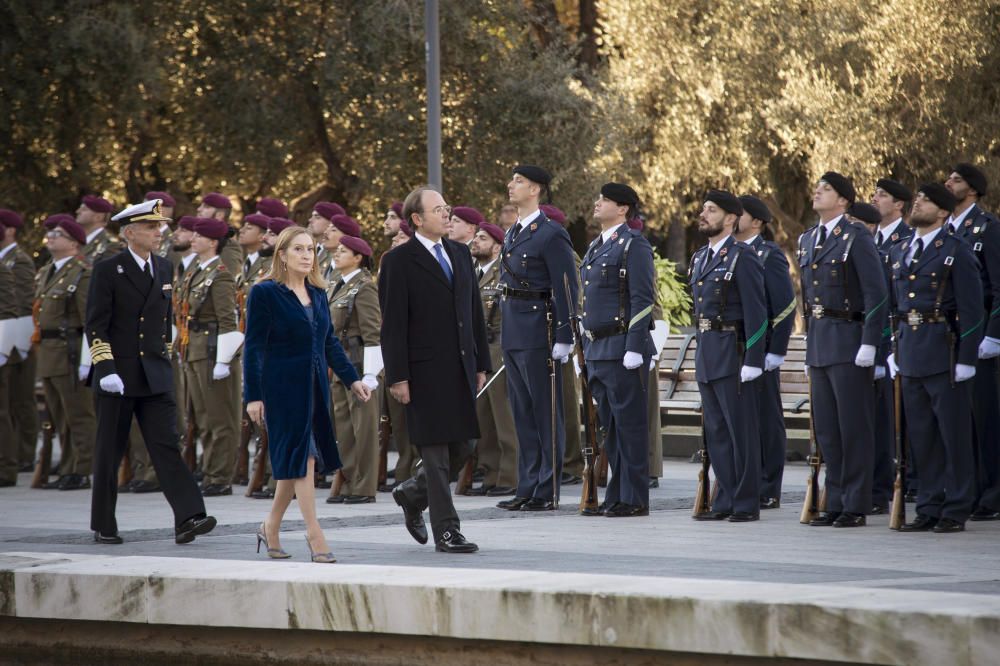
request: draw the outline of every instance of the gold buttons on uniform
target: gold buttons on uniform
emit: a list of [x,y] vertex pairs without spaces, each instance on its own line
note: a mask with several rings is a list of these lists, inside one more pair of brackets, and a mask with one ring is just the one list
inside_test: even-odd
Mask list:
[[908,295],[909,298],[915,298],[915,293],[911,292]]
[[811,269],[814,270],[818,269],[818,264],[815,264],[815,263],[811,265]]
[[915,280],[916,276],[914,275],[910,275],[909,278],[911,281]]
[[144,321],[144,317],[142,316],[141,315],[139,321],[142,322]]

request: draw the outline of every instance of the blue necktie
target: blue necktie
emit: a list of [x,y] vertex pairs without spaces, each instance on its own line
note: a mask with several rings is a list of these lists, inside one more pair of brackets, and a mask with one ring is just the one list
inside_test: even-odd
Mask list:
[[449,282],[452,283],[453,279],[453,273],[451,268],[443,253],[443,249],[440,243],[434,245],[434,249],[438,262],[441,266],[444,273]]

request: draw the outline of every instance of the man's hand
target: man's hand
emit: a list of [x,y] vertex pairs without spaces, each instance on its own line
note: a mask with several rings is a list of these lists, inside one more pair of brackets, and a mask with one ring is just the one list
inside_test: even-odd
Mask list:
[[260,427],[263,427],[264,415],[264,405],[262,401],[258,400],[259,401],[253,401],[248,403],[246,409],[248,416],[253,423]]
[[80,365],[78,369],[78,378],[80,382],[85,382],[89,374],[91,367],[90,365]]
[[224,379],[230,376],[230,369],[229,364],[223,363],[215,363],[213,370],[213,380],[217,380],[216,381]]
[[486,383],[486,372],[476,372],[476,392],[477,394],[482,391]]
[[410,394],[408,381],[403,381],[392,385],[389,388],[390,393],[395,400],[404,405],[408,404],[410,401]]
[[880,365],[875,367],[874,376],[874,380],[880,380],[886,377],[887,371],[885,366]]
[[1000,341],[990,337],[984,337],[978,348],[978,359],[986,359],[993,358],[1000,355]]
[[367,402],[371,396],[371,390],[363,381],[359,380],[353,383],[350,388],[356,398],[363,402]]
[[101,389],[109,393],[118,393],[124,396],[124,383],[118,374],[111,374],[102,378],[99,383]]
[[371,391],[375,391],[378,387],[379,383],[377,377],[371,374],[367,374],[363,376],[362,381]]
[[895,376],[898,374],[899,370],[897,363],[896,364],[894,353],[890,353],[887,359],[887,365],[889,373],[890,378],[895,380]]
[[766,372],[770,372],[779,368],[784,363],[785,357],[777,354],[767,353],[765,357],[765,362],[764,369]]
[[636,352],[626,351],[623,360],[623,365],[626,369],[630,370],[638,368],[643,363],[642,355]]
[[859,367],[870,367],[874,365],[876,350],[874,345],[861,344],[855,359],[855,365]]
[[740,381],[743,383],[755,380],[761,376],[763,372],[761,368],[745,365],[741,367],[740,376]]
[[552,351],[552,358],[561,362],[566,363],[572,350],[572,345],[568,343],[557,343],[554,344]]
[[955,369],[955,382],[960,383],[971,379],[976,375],[976,370],[975,366],[963,364],[956,364]]

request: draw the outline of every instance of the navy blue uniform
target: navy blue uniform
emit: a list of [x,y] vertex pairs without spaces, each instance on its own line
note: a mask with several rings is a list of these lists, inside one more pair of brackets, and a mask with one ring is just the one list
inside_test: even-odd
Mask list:
[[[561,225],[550,220],[541,211],[522,231],[517,223],[507,232],[501,255],[502,314],[503,326],[501,339],[509,397],[517,431],[519,452],[517,496],[552,501],[554,470],[561,468],[565,442],[561,379],[561,372],[556,372],[556,428],[557,460],[552,460],[551,394],[548,361],[551,355],[548,332],[547,313],[552,310],[555,342],[572,343],[572,332],[569,326],[569,303],[576,303],[578,290],[575,275],[575,256],[568,233]],[[571,294],[566,298],[563,275],[568,275]]]
[[758,257],[751,248],[729,236],[710,259],[708,246],[697,251],[691,261],[690,282],[697,326],[696,375],[702,400],[706,443],[719,490],[712,504],[712,511],[723,513],[741,512],[755,514],[759,511],[759,490],[761,475],[761,448],[756,416],[758,388],[753,382],[741,384],[740,372],[743,365],[763,369],[768,321],[763,273]]
[[[994,511],[1000,510],[1000,394],[997,383],[998,358],[977,360],[976,364],[977,372],[974,378],[973,401],[977,462],[977,486],[978,504]],[[1000,223],[995,216],[983,210],[976,203],[955,231],[950,224],[946,230],[965,241],[973,250],[979,264],[983,295],[983,308],[985,316],[985,335],[994,338],[1000,338]]]
[[892,299],[897,318],[897,363],[903,379],[903,398],[907,415],[908,434],[921,483],[916,508],[918,514],[964,523],[972,511],[975,495],[971,402],[972,382],[954,383],[954,364],[975,365],[985,319],[982,307],[982,288],[974,255],[967,245],[941,230],[923,251],[918,261],[907,264],[906,259],[913,239],[899,244],[891,252],[893,286]]
[[[648,508],[648,445],[646,391],[657,389],[646,385],[649,363],[655,351],[650,333],[654,298],[655,273],[652,248],[641,233],[623,224],[602,245],[602,235],[595,239],[584,256],[580,271],[583,288],[582,325],[585,331],[583,343],[592,394],[597,402],[600,421],[606,431],[605,447],[612,473],[605,497],[605,505],[609,507],[618,502]],[[637,369],[628,370],[623,366],[625,352],[641,354],[643,362]]]
[[[796,299],[786,257],[780,247],[758,235],[749,245],[757,254],[764,272],[764,284],[767,307],[768,325],[765,337],[765,353],[785,357],[795,320]],[[759,402],[762,476],[760,490],[761,498],[780,498],[787,440],[780,391],[780,368],[769,372],[764,372],[759,382]]]
[[852,223],[841,215],[821,248],[816,248],[820,224],[805,232],[799,239],[799,263],[807,331],[806,363],[809,367],[812,392],[811,405],[815,434],[827,466],[825,480],[827,511],[832,514],[844,512],[863,515],[872,509],[872,484],[874,460],[874,423],[875,397],[872,368],[855,366],[855,358],[862,344],[879,348],[887,322],[887,287],[883,268],[870,231],[860,223]]

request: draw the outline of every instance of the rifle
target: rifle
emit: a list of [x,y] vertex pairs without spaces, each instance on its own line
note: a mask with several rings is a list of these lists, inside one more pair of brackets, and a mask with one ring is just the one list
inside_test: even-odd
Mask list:
[[604,466],[605,486],[607,471],[607,459],[598,439],[598,420],[594,402],[589,385],[589,375],[581,342],[577,335],[581,320],[571,302],[568,276],[564,273],[563,278],[571,327],[573,351],[580,369],[581,383],[581,394],[584,407],[584,430],[586,443],[581,452],[584,459],[583,479],[579,511],[581,515],[597,515],[599,506],[597,492],[602,461]]
[[343,472],[343,468],[336,470],[333,481],[329,497],[335,497],[339,496],[343,485],[345,481],[345,477]]
[[39,409],[41,417],[41,426],[43,438],[43,442],[39,457],[34,469],[30,488],[41,488],[47,482],[51,472],[51,465],[53,438],[54,429],[51,414],[44,393],[36,394],[36,398],[39,403]]
[[382,393],[382,412],[379,419],[379,432],[378,430],[379,444],[378,474],[377,485],[380,489],[387,485],[387,461],[389,444],[392,432],[392,425],[389,411],[388,398],[388,389],[383,386]]
[[822,456],[816,437],[813,417],[815,406],[811,389],[811,379],[807,373],[810,409],[809,416],[809,426],[811,450],[807,462],[810,468],[804,504],[800,516],[800,523],[807,524],[818,515],[825,503],[819,488],[819,475],[823,461]]
[[130,455],[128,450],[126,447],[118,473],[118,487],[122,487],[130,483],[134,475],[132,468]]
[[608,481],[609,462],[607,457],[605,448],[601,447],[597,460],[597,483],[599,487],[607,487]]
[[[896,474],[893,486],[893,493],[889,528],[895,530],[900,530],[906,521],[905,508],[905,481],[907,465],[905,440],[902,421],[901,380],[901,375],[897,372],[893,380],[895,433],[896,445]],[[893,351],[896,352],[896,345],[894,340]]]
[[248,483],[248,478],[247,473],[249,461],[249,446],[253,431],[252,426],[244,404],[241,422],[241,429],[237,460],[232,478],[231,483],[235,485],[243,485]]
[[[475,469],[478,464],[478,455],[474,450],[463,466],[458,476],[455,493],[459,495],[468,495],[472,486],[474,473]],[[475,400],[484,395],[494,381],[502,374],[505,369],[505,365],[501,365],[500,369],[497,371],[476,395]]]
[[701,463],[701,467],[698,474],[698,479],[692,515],[695,519],[699,514],[710,512],[710,492],[709,483],[711,462],[708,450],[706,433],[704,421],[704,413],[702,407],[701,414],[701,427],[702,447],[699,452]]
[[188,401],[186,423],[186,429],[182,447],[182,458],[190,471],[194,472],[197,464],[196,456],[195,433],[195,419],[192,402]]
[[555,336],[553,310],[553,300],[549,299],[546,303],[546,324],[548,348],[550,352],[548,356],[548,363],[550,382],[550,433],[552,449],[551,453],[552,459],[553,508],[558,511],[561,479],[561,466],[556,464],[558,460],[557,423],[557,409],[558,405],[556,360],[552,358],[551,350],[553,349]]
[[260,491],[263,487],[263,480],[265,472],[268,450],[268,434],[265,426],[262,424],[260,428],[258,442],[256,449],[253,465],[253,472],[245,494],[246,497],[251,497],[253,492]]

